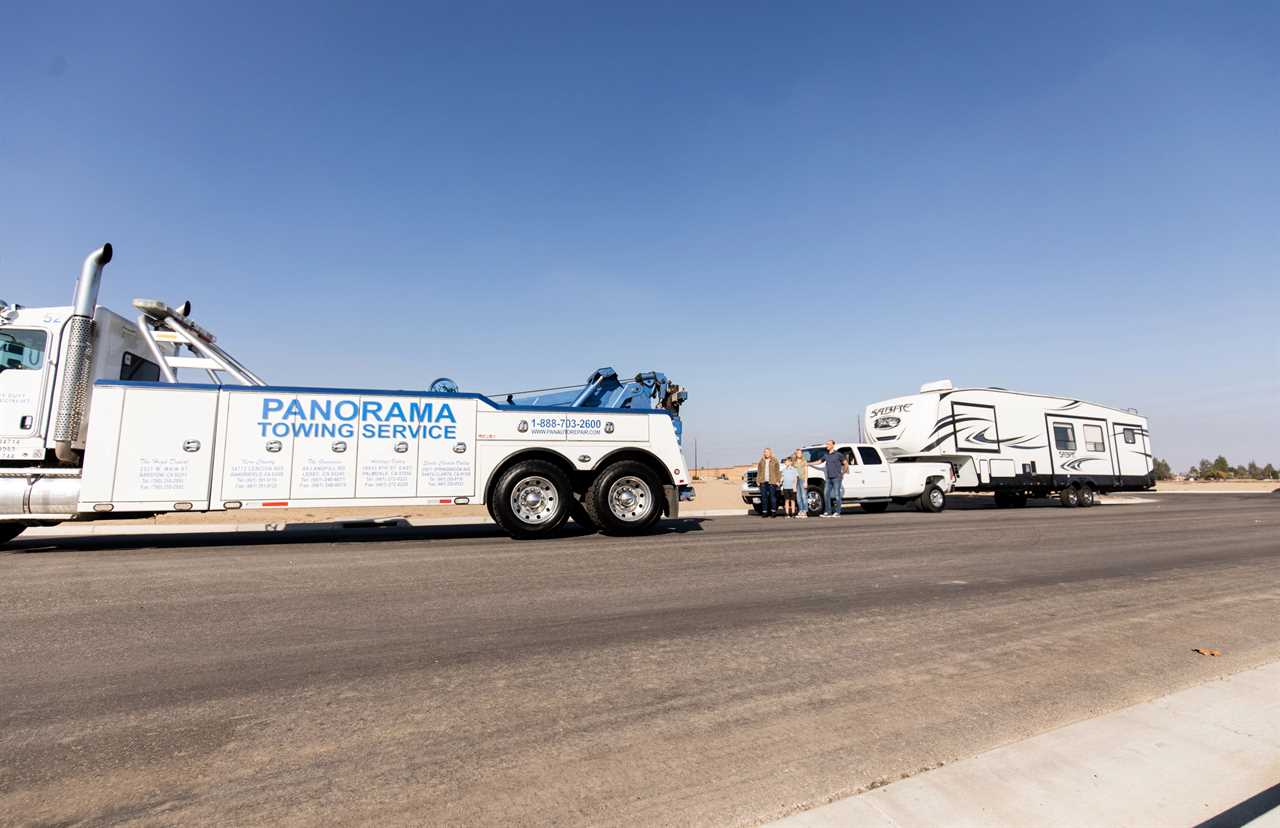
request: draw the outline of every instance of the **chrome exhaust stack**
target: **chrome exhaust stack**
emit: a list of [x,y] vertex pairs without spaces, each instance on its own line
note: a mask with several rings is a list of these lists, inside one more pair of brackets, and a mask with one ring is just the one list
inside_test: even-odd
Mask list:
[[92,348],[93,318],[97,302],[103,267],[112,260],[113,250],[108,242],[85,258],[76,286],[72,316],[68,319],[66,327],[67,344],[62,371],[62,386],[55,418],[53,437],[56,457],[61,461],[73,464],[81,459],[72,446],[79,436],[90,390],[89,385],[93,357]]

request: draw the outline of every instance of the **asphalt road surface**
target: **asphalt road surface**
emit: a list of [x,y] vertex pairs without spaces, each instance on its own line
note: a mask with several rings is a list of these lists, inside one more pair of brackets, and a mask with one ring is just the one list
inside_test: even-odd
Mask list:
[[[838,520],[695,519],[666,523],[658,536],[624,540],[575,533],[547,542],[513,542],[485,528],[374,530],[295,540],[242,535],[103,538],[57,547],[31,539],[0,552],[0,822],[65,824],[282,823],[478,824],[754,824],[1058,726],[1280,657],[1280,496],[1164,496],[1147,505],[846,515]],[[1220,649],[1219,659],[1194,654],[1199,645]]]

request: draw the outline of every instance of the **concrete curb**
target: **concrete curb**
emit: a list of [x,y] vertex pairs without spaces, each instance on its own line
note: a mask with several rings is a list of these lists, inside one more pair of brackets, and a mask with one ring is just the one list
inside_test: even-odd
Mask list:
[[[900,828],[934,825],[963,826],[1024,825],[1071,827],[1083,825],[1196,825],[1228,811],[1254,810],[1259,814],[1276,805],[1267,798],[1280,774],[1280,662],[1275,662],[1021,741],[773,823],[781,828],[813,828],[850,825]],[[1271,810],[1267,820],[1280,818],[1280,811]]]

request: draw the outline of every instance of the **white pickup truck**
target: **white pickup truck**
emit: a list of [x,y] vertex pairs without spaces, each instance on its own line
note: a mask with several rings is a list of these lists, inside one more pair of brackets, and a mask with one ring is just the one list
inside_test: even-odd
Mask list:
[[[884,512],[891,503],[916,505],[921,511],[939,513],[946,507],[946,493],[951,490],[955,479],[954,468],[947,462],[891,463],[879,449],[873,445],[853,443],[838,443],[835,450],[845,455],[849,464],[843,483],[843,505],[859,504],[864,511],[875,513]],[[808,515],[814,516],[822,513],[825,488],[825,475],[823,463],[828,453],[825,445],[802,448],[807,463],[806,480],[806,503]],[[762,509],[756,469],[752,468],[745,473],[741,490],[743,502],[759,514]]]

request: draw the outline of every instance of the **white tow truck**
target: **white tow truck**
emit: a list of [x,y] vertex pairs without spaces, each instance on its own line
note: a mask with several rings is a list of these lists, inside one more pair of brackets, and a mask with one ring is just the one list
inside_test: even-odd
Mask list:
[[[486,504],[494,521],[514,538],[548,536],[568,518],[612,534],[643,533],[694,495],[680,445],[680,408],[688,393],[656,371],[623,378],[610,368],[597,369],[583,385],[500,396],[459,392],[455,382],[441,377],[427,391],[318,388],[269,385],[223,349],[211,333],[191,320],[189,303],[176,309],[154,300],[136,300],[134,322],[96,304],[103,267],[113,258],[110,244],[86,258],[69,307],[28,308],[0,303],[0,543],[10,541],[28,527],[162,513],[253,509]],[[185,381],[195,371],[202,382]]]
[[[835,448],[848,461],[848,469],[843,479],[843,505],[860,505],[864,512],[883,513],[891,503],[903,505],[913,504],[925,512],[941,512],[946,507],[946,493],[952,490],[956,478],[953,466],[948,462],[891,464],[879,448],[870,444],[837,443]],[[822,513],[826,486],[822,464],[828,454],[825,444],[802,448],[806,463],[805,488],[807,512],[811,517]],[[745,471],[741,491],[742,500],[758,514],[762,513],[762,508],[756,468]]]

